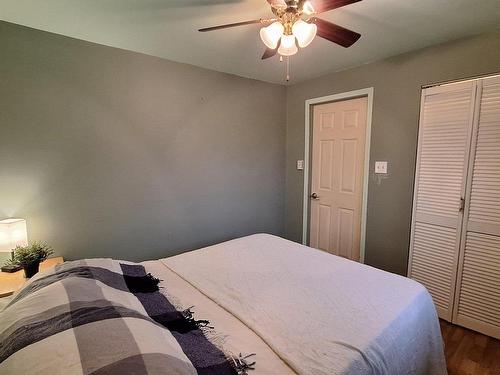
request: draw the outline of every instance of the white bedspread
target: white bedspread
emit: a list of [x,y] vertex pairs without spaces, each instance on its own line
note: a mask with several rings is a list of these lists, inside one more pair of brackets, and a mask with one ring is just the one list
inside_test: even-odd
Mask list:
[[434,375],[446,374],[446,370],[439,324],[431,297],[423,286],[411,280],[360,264],[269,235],[253,235],[162,260],[164,264],[207,296],[238,318],[255,332],[292,368],[300,374],[369,374],[398,375],[411,374]]

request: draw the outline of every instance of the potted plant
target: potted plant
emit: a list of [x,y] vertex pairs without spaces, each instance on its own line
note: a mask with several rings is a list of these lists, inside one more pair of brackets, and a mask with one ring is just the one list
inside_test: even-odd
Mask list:
[[49,256],[53,253],[53,249],[45,243],[35,242],[30,245],[26,246],[17,246],[14,251],[14,255],[12,260],[8,261],[10,264],[14,264],[23,267],[26,278],[30,278],[36,274],[39,270],[40,262],[44,261]]

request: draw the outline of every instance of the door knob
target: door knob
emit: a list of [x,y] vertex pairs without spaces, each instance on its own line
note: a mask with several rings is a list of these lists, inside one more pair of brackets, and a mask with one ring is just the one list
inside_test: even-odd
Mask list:
[[311,197],[311,199],[315,200],[319,200],[319,195],[318,197],[317,193],[312,193],[310,197]]

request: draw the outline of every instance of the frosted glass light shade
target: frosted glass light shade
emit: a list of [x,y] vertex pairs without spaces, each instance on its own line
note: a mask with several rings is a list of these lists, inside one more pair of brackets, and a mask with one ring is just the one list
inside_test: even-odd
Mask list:
[[302,10],[304,14],[309,15],[314,14],[315,12],[314,8],[310,1],[306,1],[303,6]]
[[317,32],[317,25],[308,23],[302,20],[297,20],[294,24],[292,28],[293,35],[297,38],[298,43],[301,48],[307,47],[311,43],[315,37]]
[[26,221],[23,219],[8,219],[0,221],[0,252],[9,252],[17,246],[25,246],[28,244],[27,233]]
[[278,50],[278,53],[283,56],[291,56],[297,53],[298,49],[295,42],[295,36],[293,35],[283,35],[281,38],[281,42],[280,46]]
[[263,42],[268,48],[272,49],[276,48],[280,39],[284,32],[284,26],[279,22],[275,22],[270,25],[266,27],[261,28],[260,32],[260,36]]

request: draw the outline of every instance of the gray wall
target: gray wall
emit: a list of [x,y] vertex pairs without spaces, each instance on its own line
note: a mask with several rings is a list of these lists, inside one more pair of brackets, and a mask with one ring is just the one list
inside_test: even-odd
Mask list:
[[220,73],[0,22],[0,218],[16,216],[27,218],[31,239],[45,240],[67,259],[100,256],[137,260],[160,257],[255,232],[269,232],[301,242],[302,224],[302,173],[295,169],[295,160],[303,159],[304,103],[306,99],[369,87],[375,88],[371,153],[371,170],[375,160],[388,160],[390,176],[379,184],[370,176],[366,252],[367,263],[399,274],[406,271],[420,91],[420,85],[500,71],[500,32],[430,48],[315,79],[286,88]]
[[370,162],[372,172],[375,160],[387,160],[389,164],[389,177],[378,184],[373,173],[370,174],[368,204],[366,243],[366,263],[393,272],[406,274],[411,216],[412,192],[415,164],[421,85],[496,72],[500,72],[500,32],[445,44],[329,75],[289,87],[287,91],[287,167],[286,226],[287,237],[300,242],[302,235],[303,174],[295,169],[295,161],[304,157],[304,103],[307,99],[369,87],[375,87]]
[[30,240],[45,240],[67,259],[100,256],[134,260],[155,258],[256,232],[283,234],[284,224],[286,88],[279,86],[206,70],[0,22],[0,218],[13,216],[27,218]]

